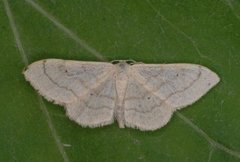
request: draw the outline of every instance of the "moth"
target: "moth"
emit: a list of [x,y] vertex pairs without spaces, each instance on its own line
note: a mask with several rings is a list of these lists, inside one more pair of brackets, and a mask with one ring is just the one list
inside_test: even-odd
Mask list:
[[130,60],[117,60],[110,62],[93,62],[55,59],[46,59],[31,63],[23,73],[26,79],[44,98],[57,104],[65,107],[67,116],[72,120],[84,127],[98,127],[107,125],[112,123],[116,120],[120,128],[128,127],[135,128],[145,131],[155,130],[162,127],[168,123],[174,111],[178,110],[192,104],[200,98],[220,81],[218,75],[202,65],[181,63],[173,64],[148,64],[140,63]]

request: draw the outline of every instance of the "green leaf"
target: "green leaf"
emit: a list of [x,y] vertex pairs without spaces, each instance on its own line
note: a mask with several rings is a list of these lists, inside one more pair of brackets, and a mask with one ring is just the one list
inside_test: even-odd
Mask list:
[[[240,99],[240,74],[240,4],[238,0],[186,1],[170,0],[172,1],[142,0],[134,1],[94,0],[90,1],[78,0],[69,1],[65,0],[11,1],[3,0],[0,4],[0,100],[0,161],[40,161],[120,161],[194,161],[228,162],[240,161]],[[218,85],[196,103],[174,114],[173,118],[165,127],[153,132],[143,132],[132,129],[119,129],[116,123],[107,127],[93,129],[81,127],[68,119],[65,115],[64,108],[48,102],[40,97],[37,93],[24,79],[22,71],[29,63],[46,58],[56,58],[78,60],[90,60],[95,61],[104,60],[131,59],[147,63],[174,63],[181,62],[201,64],[208,67],[219,74],[221,81]]]

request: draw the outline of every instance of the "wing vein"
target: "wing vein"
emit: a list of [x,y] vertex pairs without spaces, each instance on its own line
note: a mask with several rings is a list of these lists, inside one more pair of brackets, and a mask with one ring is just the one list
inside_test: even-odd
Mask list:
[[[181,90],[175,91],[175,92],[171,89],[173,92],[174,93],[169,94],[165,99],[161,98],[159,98],[161,97],[157,95],[153,92],[156,92],[155,88],[153,91],[149,90],[149,88],[147,88],[146,84],[142,83],[138,80],[136,79],[136,75],[132,75],[134,76],[136,81],[148,91],[146,92],[148,92],[155,96],[164,101],[168,99],[172,96],[178,93],[184,92],[186,90],[191,87],[192,87],[193,84],[200,78],[202,73],[200,69],[198,73],[198,74],[196,78],[197,79],[195,79],[187,86],[183,89]],[[160,87],[159,89],[164,85],[167,83],[162,83],[161,85],[160,83]]]
[[51,82],[58,87],[66,90],[71,92],[76,98],[77,100],[79,98],[77,94],[71,89],[68,88],[68,87],[60,85],[52,79],[50,75],[47,73],[46,64],[46,60],[44,60],[43,63],[43,71],[44,73]]
[[162,106],[162,104],[170,105],[167,101],[169,98],[176,94],[183,92],[189,88],[192,87],[193,84],[200,78],[202,73],[200,69],[199,72],[196,78],[197,79],[195,79],[187,86],[183,89],[181,90],[175,91],[175,92],[168,95],[165,99],[161,99],[160,96],[156,95],[154,92],[154,91],[149,90],[144,84],[140,82],[135,78],[136,81],[148,91],[142,96],[140,97],[134,97],[128,98],[125,100],[138,99],[142,99],[147,93],[148,92],[157,97],[162,101],[161,104],[152,106],[149,110],[145,111],[141,111],[136,108],[131,108],[124,110],[127,111],[135,111],[141,113],[149,113],[153,111],[153,110]]

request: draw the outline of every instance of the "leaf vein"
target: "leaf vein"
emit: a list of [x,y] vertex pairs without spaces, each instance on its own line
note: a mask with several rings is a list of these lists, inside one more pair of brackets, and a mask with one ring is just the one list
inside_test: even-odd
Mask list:
[[[9,4],[7,0],[3,0],[4,5],[6,14],[9,20],[9,24],[11,29],[13,33],[14,38],[16,42],[16,44],[22,59],[26,67],[28,65],[28,61],[27,56],[23,47],[20,37],[19,33],[16,26],[12,12],[9,6]],[[41,96],[39,95],[38,94],[38,99],[40,106],[41,109],[46,117],[48,126],[51,132],[58,149],[61,154],[63,158],[64,162],[69,162],[69,159],[63,147],[59,137],[54,126],[48,111],[45,104],[44,103]]]
[[25,0],[25,2],[27,2],[29,4],[40,13],[45,17],[51,21],[55,26],[66,34],[72,39],[76,42],[83,48],[92,54],[97,58],[102,61],[106,61],[106,60],[101,53],[100,53],[95,49],[87,44],[84,40],[80,39],[77,35],[64,25],[58,21],[55,17],[42,8],[40,5],[35,2],[31,0]]
[[238,151],[233,150],[227,147],[213,139],[205,132],[200,128],[196,125],[189,119],[179,112],[175,112],[177,116],[181,119],[196,132],[206,140],[212,147],[223,151],[227,153],[240,159],[240,152]]
[[167,22],[170,26],[180,34],[186,38],[192,45],[195,50],[196,50],[198,55],[202,58],[206,59],[212,62],[212,60],[201,52],[195,40],[193,40],[193,38],[187,34],[175,25],[169,20],[159,12],[156,8],[149,0],[145,0],[148,4],[151,9],[156,13],[156,16],[160,17],[163,21]]

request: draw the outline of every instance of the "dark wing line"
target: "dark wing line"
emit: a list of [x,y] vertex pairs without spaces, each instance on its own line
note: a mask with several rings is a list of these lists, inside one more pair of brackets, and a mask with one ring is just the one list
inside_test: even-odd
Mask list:
[[[135,78],[136,81],[146,89],[146,91],[147,91],[153,95],[159,98],[162,102],[160,105],[154,105],[153,108],[152,106],[150,110],[144,111],[140,111],[135,108],[125,109],[125,111],[131,111],[135,110],[137,112],[144,113],[148,112],[146,113],[150,112],[158,107],[159,107],[164,103],[168,105],[168,103],[166,101],[172,96],[178,93],[184,92],[186,90],[191,87],[192,87],[193,84],[200,78],[202,73],[200,69],[199,72],[199,73],[196,79],[195,79],[189,84],[190,85],[181,90],[175,91],[175,93],[172,93],[165,98],[166,99],[161,99],[160,97],[156,95],[151,91],[147,89],[144,85]],[[136,99],[139,98],[141,99],[141,97],[136,97]],[[126,99],[128,100],[132,99],[130,98],[131,99]]]
[[47,72],[46,65],[47,60],[43,60],[43,71],[44,73],[51,82],[58,87],[66,90],[71,92],[76,98],[77,100],[78,98],[78,97],[76,93],[71,89],[67,88],[69,87],[59,85],[58,83],[53,80]]

